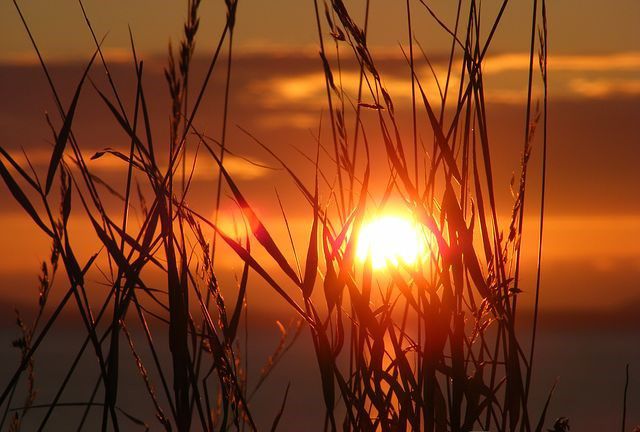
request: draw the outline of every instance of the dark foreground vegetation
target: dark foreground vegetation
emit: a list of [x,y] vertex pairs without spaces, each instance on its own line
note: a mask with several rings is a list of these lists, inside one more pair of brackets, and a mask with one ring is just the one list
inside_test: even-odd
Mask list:
[[[290,238],[274,238],[233,177],[225,169],[232,73],[233,40],[237,0],[225,0],[226,20],[205,76],[196,83],[189,72],[199,26],[199,0],[190,0],[182,40],[170,50],[165,75],[172,104],[167,137],[154,137],[145,96],[144,63],[137,55],[132,35],[131,49],[137,85],[133,105],[125,108],[124,98],[112,77],[90,17],[84,15],[96,47],[69,105],[65,106],[17,2],[16,8],[37,53],[59,111],[59,119],[47,117],[54,143],[46,174],[20,164],[0,146],[0,173],[9,191],[38,228],[52,239],[51,259],[41,267],[39,312],[32,324],[18,320],[23,336],[15,343],[23,358],[0,395],[2,429],[19,430],[25,416],[41,413],[40,430],[47,428],[53,411],[64,406],[64,395],[82,357],[94,358],[97,377],[91,393],[76,407],[77,429],[82,430],[88,417],[99,413],[103,430],[136,427],[182,431],[280,428],[289,390],[278,396],[282,406],[269,425],[255,425],[251,399],[303,328],[310,330],[295,343],[313,344],[321,386],[313,389],[324,401],[325,422],[305,429],[470,431],[569,431],[568,419],[546,419],[549,401],[533,413],[529,399],[533,383],[544,213],[547,107],[547,29],[545,0],[532,2],[530,56],[520,167],[513,183],[513,207],[506,226],[499,217],[495,198],[489,129],[485,108],[483,66],[509,0],[502,2],[494,17],[480,19],[479,1],[458,1],[456,21],[444,23],[425,1],[406,3],[408,49],[402,50],[411,80],[411,123],[400,125],[394,109],[394,95],[386,90],[384,77],[367,45],[369,0],[360,23],[342,0],[314,1],[319,48],[318,66],[325,72],[326,104],[317,137],[304,157],[315,169],[311,181],[249,131],[243,131],[274,158],[289,175],[309,209],[308,232],[304,250],[291,259],[282,247],[295,242]],[[398,202],[421,227],[429,251],[415,264],[390,265],[384,273],[373,272],[370,261],[360,262],[355,257],[357,234],[365,220],[384,211]],[[269,285],[299,317],[267,360],[258,381],[249,386],[245,372],[247,291],[255,278]],[[126,163],[126,188],[118,190],[92,172],[73,128],[79,98],[84,91],[97,92],[128,142],[95,154],[91,158],[118,158]],[[77,310],[86,336],[53,400],[36,400],[33,356],[65,309]],[[534,311],[528,345],[524,345],[517,325],[525,202],[541,210],[538,242],[525,245],[538,253]],[[120,406],[120,363],[134,360],[156,419],[141,418],[134,408]],[[219,174],[211,189],[217,206],[213,216],[200,214],[189,202],[195,158],[204,158]],[[90,259],[81,262],[67,231],[73,207],[88,219],[99,243]],[[428,14],[451,39],[448,47],[433,47],[412,37],[412,15]],[[204,98],[218,98],[224,109],[216,139],[198,129],[198,110]],[[218,211],[222,195],[229,193],[243,214],[244,229],[232,235],[218,226]],[[244,265],[236,285],[221,293],[217,263],[221,253],[236,255]],[[527,175],[534,139],[542,156],[542,196],[527,196]],[[385,154],[387,186],[381,194],[372,189],[372,153]],[[427,51],[447,51],[446,79],[417,72],[432,67]],[[359,64],[359,85],[354,95],[342,85],[341,65],[346,60]],[[85,276],[99,267],[107,287],[99,305],[89,300],[91,284]],[[221,95],[206,92],[214,71],[225,75],[226,89]],[[151,286],[145,277],[150,270],[163,274],[163,286]],[[108,77],[104,89],[89,79],[94,68]],[[61,294],[52,305],[49,297],[54,280]],[[426,91],[426,82],[436,83],[439,98]],[[168,341],[170,363],[162,357],[164,341]],[[119,201],[120,206],[105,205],[105,197]],[[534,101],[536,85],[543,97]]]

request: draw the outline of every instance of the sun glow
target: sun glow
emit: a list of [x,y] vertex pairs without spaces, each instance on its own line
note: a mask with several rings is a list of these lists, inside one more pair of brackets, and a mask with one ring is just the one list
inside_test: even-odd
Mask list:
[[380,269],[390,265],[397,266],[401,263],[407,265],[415,265],[427,251],[424,235],[419,227],[410,218],[393,215],[386,215],[372,220],[362,226],[359,233],[356,254],[360,261],[364,262],[370,257],[373,269]]

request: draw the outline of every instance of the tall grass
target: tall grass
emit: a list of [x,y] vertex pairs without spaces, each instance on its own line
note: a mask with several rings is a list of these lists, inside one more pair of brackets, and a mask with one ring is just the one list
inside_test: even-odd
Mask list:
[[[503,227],[498,216],[486,100],[483,66],[509,1],[504,0],[484,36],[479,1],[458,2],[455,24],[444,23],[425,1],[406,1],[408,52],[403,50],[411,83],[411,124],[404,125],[368,43],[369,0],[362,25],[343,1],[313,2],[326,87],[328,143],[321,132],[311,162],[315,169],[313,185],[256,136],[244,131],[285,168],[309,207],[309,235],[297,270],[268,228],[225,166],[236,0],[225,0],[226,20],[203,81],[194,85],[190,66],[199,27],[199,0],[188,0],[184,33],[177,53],[170,47],[165,74],[171,100],[168,145],[162,147],[152,135],[144,84],[144,63],[136,55],[133,35],[131,41],[137,83],[133,107],[127,111],[87,14],[82,10],[96,47],[67,110],[17,3],[13,1],[40,60],[59,111],[61,127],[51,127],[55,142],[45,181],[21,166],[1,146],[0,172],[11,194],[52,242],[55,260],[43,267],[40,312],[32,328],[23,327],[21,362],[1,395],[0,404],[17,429],[33,401],[14,411],[12,398],[23,374],[31,377],[32,358],[67,304],[74,301],[87,336],[55,397],[47,403],[40,428],[44,430],[87,349],[93,350],[99,375],[78,422],[81,430],[91,410],[101,410],[102,429],[120,430],[124,422],[145,423],[119,406],[120,365],[127,350],[134,360],[158,421],[154,428],[189,430],[257,429],[248,401],[264,380],[250,390],[245,379],[238,340],[249,275],[255,273],[280,295],[310,330],[319,373],[325,413],[324,429],[457,431],[480,430],[542,431],[549,400],[541,413],[531,412],[529,401],[533,372],[542,246],[542,222],[538,242],[538,264],[532,344],[523,347],[516,324],[528,165],[537,125],[543,124],[543,183],[545,179],[547,102],[547,30],[545,1],[533,0],[528,88],[520,177],[515,190],[511,221]],[[128,140],[126,151],[104,150],[92,158],[117,157],[128,163],[124,192],[109,190],[88,166],[71,126],[90,68],[101,67],[108,77],[107,90],[93,86]],[[355,255],[359,229],[369,218],[398,203],[419,224],[430,251],[414,265],[391,265],[383,272],[374,272],[370,260],[360,263]],[[412,15],[428,14],[451,39],[444,83],[434,74],[440,97],[432,98],[417,65],[433,66],[421,43],[413,38]],[[188,164],[205,151],[219,168],[213,218],[204,217],[188,204],[193,170]],[[220,138],[209,139],[193,125],[216,64],[226,64]],[[87,263],[78,262],[67,230],[73,198],[84,211],[101,243]],[[217,242],[223,242],[244,262],[236,298],[230,301],[221,295],[215,263]],[[224,186],[239,206],[253,239],[230,235],[218,226],[218,211]],[[88,302],[86,275],[99,259],[109,262],[109,291],[98,310]],[[57,268],[58,258],[67,277],[66,295],[47,314],[48,270]],[[164,323],[172,367],[164,366],[148,317]],[[343,87],[341,63],[352,58],[360,68],[357,95]],[[373,178],[374,158],[382,154],[388,166],[385,191],[378,195]],[[128,328],[131,321],[140,323],[150,355],[146,365]],[[166,280],[162,289],[148,287],[143,274],[148,267],[161,271]],[[539,68],[545,95],[541,112],[534,108],[534,77]],[[289,347],[284,338],[263,370],[265,377]],[[104,205],[104,194],[119,194],[123,207],[114,213]],[[277,428],[286,407],[288,388],[271,427]],[[132,224],[130,215],[135,203],[141,208],[142,223]],[[59,200],[50,193],[55,182],[61,186]],[[544,221],[544,182],[540,221]],[[267,256],[255,252],[255,240]],[[216,232],[209,239],[203,226]]]

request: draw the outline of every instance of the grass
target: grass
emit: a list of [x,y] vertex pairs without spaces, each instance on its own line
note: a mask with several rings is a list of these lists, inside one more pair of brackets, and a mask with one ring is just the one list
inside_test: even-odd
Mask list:
[[[98,375],[92,392],[80,406],[79,431],[92,410],[100,410],[102,430],[125,428],[125,421],[156,430],[257,430],[250,401],[305,325],[309,329],[321,383],[325,415],[324,429],[457,431],[480,430],[543,431],[549,399],[541,413],[531,412],[529,397],[533,380],[544,216],[547,134],[547,28],[545,0],[532,2],[530,58],[521,168],[509,225],[499,225],[487,115],[482,68],[509,1],[505,0],[484,35],[478,1],[458,2],[455,24],[444,23],[425,1],[406,2],[408,53],[403,50],[411,83],[411,125],[403,125],[367,42],[369,4],[366,0],[364,24],[359,26],[344,1],[313,2],[326,87],[326,112],[315,145],[313,185],[250,131],[244,132],[283,166],[309,206],[309,233],[302,256],[294,250],[295,264],[280,246],[293,238],[274,238],[225,165],[237,0],[225,0],[226,20],[203,80],[195,84],[190,69],[199,27],[199,0],[188,0],[184,32],[177,51],[170,48],[165,74],[171,100],[168,139],[154,139],[145,96],[144,62],[137,57],[133,35],[130,40],[137,82],[132,110],[127,111],[90,20],[82,7],[96,49],[66,110],[18,3],[13,1],[37,53],[58,107],[61,127],[49,120],[54,143],[44,183],[33,168],[20,167],[1,146],[0,173],[10,192],[39,229],[51,238],[53,255],[42,267],[38,317],[30,328],[20,321],[22,359],[0,397],[4,424],[17,431],[24,417],[36,407],[46,410],[39,429],[48,427],[53,411],[65,405],[63,395],[81,360],[91,349]],[[91,84],[129,141],[123,151],[105,150],[92,158],[118,157],[128,164],[124,191],[117,191],[92,172],[72,131],[76,109],[92,68],[101,68],[108,78],[107,90]],[[355,259],[357,233],[366,219],[390,207],[396,201],[418,222],[434,248],[416,265],[391,266],[383,275]],[[276,291],[301,320],[293,337],[281,326],[283,336],[255,386],[249,388],[246,378],[248,347],[239,344],[250,274],[255,274]],[[538,259],[532,343],[523,347],[517,325],[525,196],[530,157],[537,128],[542,127],[543,147],[541,221],[537,247]],[[34,405],[32,358],[64,309],[75,303],[86,337],[54,398],[43,405]],[[437,81],[440,99],[429,97],[417,65],[433,65],[412,31],[412,14],[429,14],[450,38],[445,82]],[[188,155],[210,158],[220,172],[215,188],[216,212],[208,219],[188,204],[193,174]],[[157,420],[152,426],[120,406],[121,363],[133,358]],[[220,138],[210,139],[194,125],[216,65],[226,67]],[[88,262],[79,262],[67,229],[73,201],[90,221],[100,243]],[[222,297],[215,258],[223,243],[244,263],[235,298]],[[219,228],[220,201],[226,188],[242,211],[247,236],[232,235]],[[86,274],[100,263],[106,265],[109,291],[97,309],[88,299]],[[385,192],[378,194],[372,184],[373,154],[383,154],[388,167]],[[358,94],[349,94],[342,84],[342,63],[350,59],[359,65]],[[66,292],[57,304],[49,305],[48,292],[59,269]],[[27,376],[27,401],[17,410],[12,399],[23,376]],[[144,279],[147,268],[162,272],[165,281],[161,288],[151,288]],[[282,424],[289,386],[273,418],[272,431]],[[537,75],[544,91],[540,111],[532,97]],[[120,196],[120,210],[104,204],[105,196]],[[128,329],[133,322],[143,330],[141,342]],[[168,335],[168,347],[159,346],[158,331]],[[140,224],[130,222],[135,207],[143,217]],[[150,354],[144,360],[137,346],[144,342]],[[568,430],[568,424],[558,419],[553,430]],[[162,360],[167,347],[171,355],[170,367]],[[451,78],[456,69],[461,78],[457,83]],[[282,203],[283,221],[290,227]],[[51,192],[59,185],[59,198]]]

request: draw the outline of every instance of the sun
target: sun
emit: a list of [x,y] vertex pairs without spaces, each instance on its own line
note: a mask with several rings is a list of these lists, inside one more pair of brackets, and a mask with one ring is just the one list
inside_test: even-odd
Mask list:
[[423,232],[417,224],[410,218],[397,215],[384,215],[363,224],[359,232],[356,253],[357,258],[364,263],[370,255],[372,269],[382,269],[389,265],[398,266],[399,264],[412,265],[416,264],[426,252],[426,244]]

